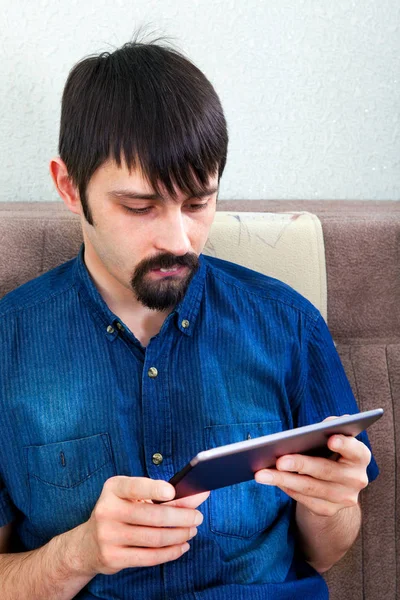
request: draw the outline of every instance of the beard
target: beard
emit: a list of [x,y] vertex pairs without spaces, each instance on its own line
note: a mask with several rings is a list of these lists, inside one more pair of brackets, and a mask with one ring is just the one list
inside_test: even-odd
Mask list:
[[[165,253],[152,258],[142,260],[137,266],[131,280],[131,286],[138,300],[145,306],[153,310],[164,311],[177,305],[183,298],[193,277],[199,266],[199,261],[197,255],[193,253],[188,253],[182,256],[176,256]],[[188,268],[188,274],[184,276],[176,275],[166,276],[156,280],[152,280],[145,276],[152,270],[161,268],[166,269],[175,267],[177,266],[184,266]]]

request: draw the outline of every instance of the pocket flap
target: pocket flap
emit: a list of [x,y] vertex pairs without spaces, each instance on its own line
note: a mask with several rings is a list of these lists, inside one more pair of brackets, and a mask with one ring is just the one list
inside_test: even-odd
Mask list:
[[28,469],[29,475],[55,486],[69,488],[76,486],[100,469],[112,459],[109,437],[107,433],[103,433],[83,438],[35,446],[26,446]]

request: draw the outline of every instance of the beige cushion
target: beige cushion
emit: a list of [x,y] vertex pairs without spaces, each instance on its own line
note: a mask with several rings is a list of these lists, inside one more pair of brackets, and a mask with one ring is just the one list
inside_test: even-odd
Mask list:
[[204,254],[231,261],[285,282],[312,302],[320,311],[327,321],[327,284],[324,243],[321,223],[316,215],[306,212],[270,213],[220,211],[216,213]]

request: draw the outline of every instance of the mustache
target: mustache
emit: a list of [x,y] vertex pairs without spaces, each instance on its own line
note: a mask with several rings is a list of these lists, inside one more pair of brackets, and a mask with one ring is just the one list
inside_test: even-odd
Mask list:
[[193,253],[188,253],[181,256],[177,256],[168,253],[164,253],[141,261],[137,267],[135,273],[135,277],[140,277],[144,275],[149,271],[162,268],[165,269],[171,268],[175,266],[186,266],[191,270],[198,269],[199,261],[197,255]]

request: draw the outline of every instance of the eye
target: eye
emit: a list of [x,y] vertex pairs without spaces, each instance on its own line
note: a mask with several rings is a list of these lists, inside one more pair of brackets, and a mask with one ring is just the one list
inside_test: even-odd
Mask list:
[[132,214],[143,215],[147,213],[151,210],[151,207],[138,208],[134,208],[126,206],[127,205],[122,205],[123,209],[129,213]]
[[195,203],[188,205],[188,208],[193,211],[199,211],[206,208],[208,205],[208,201],[204,203]]

